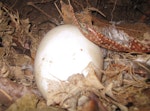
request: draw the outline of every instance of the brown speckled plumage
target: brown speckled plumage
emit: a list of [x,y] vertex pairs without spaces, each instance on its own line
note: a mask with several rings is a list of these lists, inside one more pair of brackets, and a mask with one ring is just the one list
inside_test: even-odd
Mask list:
[[117,51],[124,52],[139,53],[150,53],[150,44],[146,45],[141,43],[135,39],[131,38],[133,39],[129,40],[128,46],[126,46],[122,44],[121,44],[114,40],[109,38],[97,31],[91,26],[86,25],[88,24],[79,23],[79,22],[76,17],[74,13],[73,7],[70,5],[69,4],[73,20],[73,24],[77,26],[87,39],[88,39],[99,46],[107,49]]
[[143,53],[150,53],[150,47],[149,45],[145,45],[134,39],[132,40],[130,40],[129,45],[130,46],[125,46],[121,44],[120,44],[117,42],[108,38],[109,37],[106,37],[102,34],[94,29],[94,28],[84,24],[84,28],[85,28],[84,30],[86,29],[86,32],[82,30],[84,29],[80,28],[80,29],[82,32],[86,37],[87,38],[91,41],[98,45],[98,46],[111,50],[124,52],[128,52]]

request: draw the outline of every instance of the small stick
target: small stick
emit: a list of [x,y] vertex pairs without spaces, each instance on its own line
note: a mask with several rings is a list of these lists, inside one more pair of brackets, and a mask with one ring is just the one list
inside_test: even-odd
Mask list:
[[33,2],[28,2],[27,5],[29,5],[33,7],[42,13],[49,18],[52,23],[56,25],[60,25],[58,21],[50,16],[45,12],[35,5],[34,4]]
[[11,101],[12,101],[12,97],[5,92],[4,90],[0,89],[0,93],[1,92]]
[[56,1],[54,4],[62,18],[63,18],[63,14],[62,13],[58,7],[56,3]]
[[104,17],[106,18],[106,15],[104,13],[97,9],[93,7],[91,7],[87,9],[89,9],[89,10],[98,12],[100,14]]
[[116,3],[117,5],[117,0],[115,0],[115,3],[111,13],[111,21],[113,21],[113,12],[115,11]]

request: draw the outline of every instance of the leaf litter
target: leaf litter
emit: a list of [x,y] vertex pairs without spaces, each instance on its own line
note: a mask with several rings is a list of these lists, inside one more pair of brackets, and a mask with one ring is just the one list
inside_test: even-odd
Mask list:
[[[27,111],[32,109],[36,111],[40,110],[49,111],[55,111],[72,110],[85,111],[91,108],[94,103],[103,111],[114,111],[118,108],[122,111],[126,111],[130,110],[137,109],[150,103],[150,98],[148,94],[150,87],[149,81],[150,77],[150,58],[149,54],[145,54],[135,55],[131,53],[122,53],[106,50],[104,49],[105,56],[104,63],[104,70],[100,71],[102,72],[101,80],[100,82],[95,73],[94,69],[91,62],[88,67],[89,73],[87,77],[85,77],[81,74],[76,74],[67,79],[71,83],[66,85],[61,84],[61,88],[55,92],[51,92],[47,104],[52,106],[47,106],[45,101],[42,97],[36,86],[33,72],[33,68],[34,58],[36,53],[37,47],[40,41],[38,35],[33,34],[32,30],[30,30],[31,26],[29,19],[21,19],[18,12],[14,12],[9,10],[6,6],[1,3],[0,6],[0,36],[2,40],[0,51],[0,99],[0,106],[7,106],[5,107],[1,107],[0,110],[8,109],[5,111]],[[82,23],[92,25],[93,19],[91,15],[89,10],[84,10],[79,13],[75,13],[78,20]],[[72,14],[68,9],[71,4],[67,5],[61,1],[61,7],[63,22],[73,24],[74,22],[72,16],[68,16]],[[103,25],[99,26],[93,26],[98,28],[104,30],[103,28],[108,27],[109,23],[102,22],[97,20],[93,21]],[[144,32],[143,35],[146,39],[149,38],[149,32]],[[132,35],[132,31],[130,31],[125,28],[123,31],[127,33]],[[119,25],[116,29],[120,29]]]

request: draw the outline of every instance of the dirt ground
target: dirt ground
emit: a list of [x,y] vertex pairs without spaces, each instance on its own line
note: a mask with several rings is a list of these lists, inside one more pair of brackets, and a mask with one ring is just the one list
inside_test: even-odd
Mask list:
[[[82,106],[76,106],[79,111],[150,111],[150,41],[150,2],[147,0],[119,0],[121,1],[113,0],[71,0],[71,5],[75,12],[77,19],[83,18],[79,21],[80,23],[84,22],[89,24],[97,28],[103,34],[105,28],[107,33],[112,29],[107,28],[115,24],[115,30],[121,30],[120,33],[126,33],[128,36],[138,40],[147,47],[148,51],[140,54],[135,54],[130,52],[112,51],[107,50],[105,55],[105,64],[103,72],[103,77],[100,83],[104,86],[104,90],[92,89],[90,86],[88,90],[83,89],[80,93],[84,90],[89,93],[89,101]],[[59,0],[1,0],[0,3],[0,111],[27,111],[31,110],[36,111],[67,111],[68,109],[56,104],[49,106],[46,105],[46,100],[43,98],[36,85],[35,79],[33,71],[35,55],[36,55],[37,48],[41,40],[46,33],[53,28],[65,23],[65,16],[66,18],[70,15],[69,9],[64,11],[64,13],[69,13],[69,14],[62,17],[57,8],[56,7],[56,3],[60,11],[62,5]],[[139,56],[142,57],[142,62],[135,61]],[[87,8],[89,9],[90,15],[84,13]],[[126,59],[123,62],[117,61],[116,57],[120,59]],[[68,0],[63,0],[64,4],[65,2],[68,6]],[[112,60],[111,62],[107,62],[108,60]],[[111,86],[112,82],[115,84]],[[117,69],[118,73],[115,72]]]

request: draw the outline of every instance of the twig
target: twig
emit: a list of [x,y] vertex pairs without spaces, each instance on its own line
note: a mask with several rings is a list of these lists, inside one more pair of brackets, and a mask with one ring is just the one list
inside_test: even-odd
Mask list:
[[88,0],[86,0],[87,7],[88,5],[90,8],[90,5]]
[[56,8],[63,19],[63,14],[62,13],[58,7],[56,3],[56,1],[54,4]]
[[100,14],[104,17],[106,17],[106,15],[99,10],[93,7],[88,8],[89,10],[98,12]]
[[137,63],[137,64],[146,70],[150,73],[150,69],[143,65],[142,63],[138,62]]
[[55,19],[50,16],[45,12],[35,5],[34,4],[33,2],[28,2],[27,5],[29,5],[33,7],[42,13],[49,18],[49,19],[52,23],[56,25],[60,25],[60,23]]
[[11,7],[9,8],[11,9],[15,6],[18,0],[15,0],[15,1]]
[[[53,2],[55,0],[42,0],[40,3],[45,3]],[[38,3],[40,2],[34,2],[34,4],[37,3],[35,4],[40,4]]]
[[118,0],[115,0],[115,3],[111,13],[111,22],[113,19],[113,13],[115,9],[117,1]]
[[78,7],[81,7],[82,10],[84,10],[84,8],[83,4],[82,4],[75,0],[75,1],[72,2],[75,4],[75,5],[78,10]]
[[11,101],[12,101],[12,97],[5,92],[4,90],[0,89],[0,93],[1,92]]

